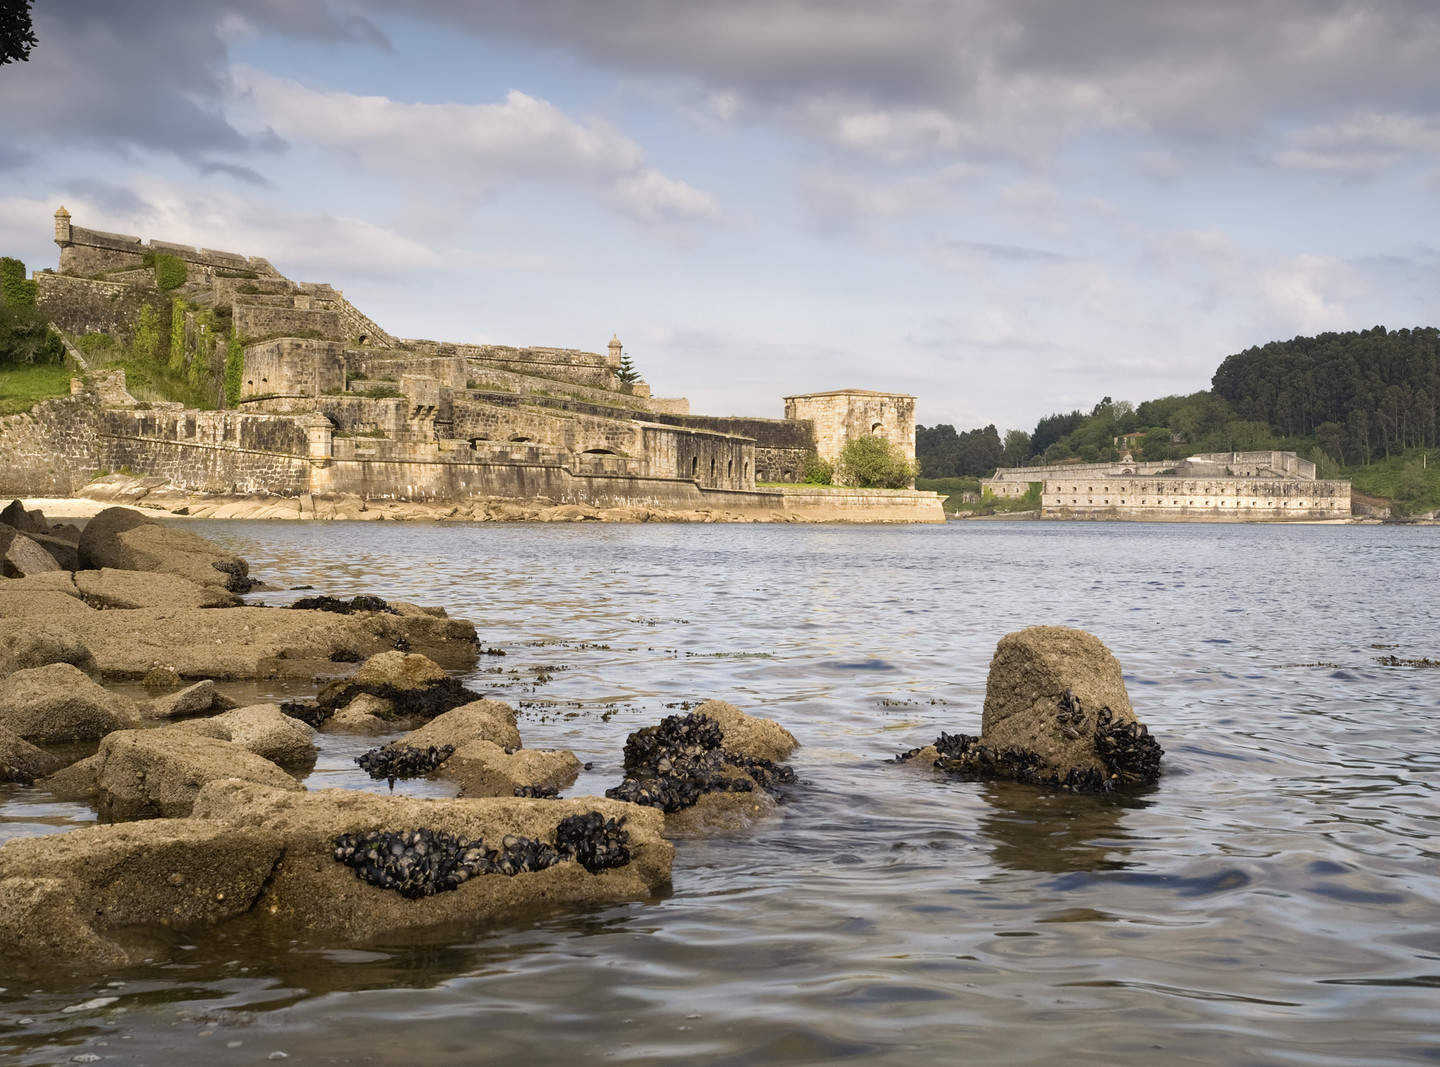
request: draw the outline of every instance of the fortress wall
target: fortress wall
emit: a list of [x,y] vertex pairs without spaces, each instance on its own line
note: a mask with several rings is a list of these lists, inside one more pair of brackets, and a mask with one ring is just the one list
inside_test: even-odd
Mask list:
[[581,453],[597,449],[632,455],[639,455],[645,444],[639,427],[632,422],[575,413],[560,414],[527,405],[501,406],[455,397],[452,402],[454,420],[452,434],[456,439],[495,441],[507,441],[521,438],[563,447]]
[[147,251],[163,252],[205,269],[205,273],[212,273],[216,270],[254,270],[260,273],[273,275],[277,272],[263,259],[249,258],[233,253],[202,248],[152,239],[147,245],[137,236],[111,233],[70,225],[68,229],[68,241],[61,244],[60,269],[64,273],[85,275],[124,269],[135,269],[143,266],[143,254]]
[[0,418],[0,493],[7,497],[44,496],[69,496],[84,485],[102,465],[96,421],[100,409],[96,397],[81,395],[43,401],[30,412]]
[[76,278],[61,274],[37,272],[33,276],[37,284],[37,303],[62,330],[74,334],[102,332],[126,336],[138,317],[145,293],[129,285],[116,282]]
[[[298,395],[311,396],[331,390],[344,390],[346,371],[344,349],[340,343],[298,338],[281,338],[276,340],[245,347],[241,398],[275,395]],[[236,307],[237,326],[241,308]]]
[[239,336],[255,338],[285,335],[302,337],[308,334],[318,334],[325,338],[336,339],[346,336],[340,315],[336,311],[322,310],[311,310],[250,304],[239,304],[234,307],[234,328]]
[[647,423],[642,425],[644,432],[642,454],[649,460],[649,471],[652,476],[693,480],[704,488],[747,490],[754,488],[754,441],[744,438]]
[[[421,356],[396,358],[381,354],[372,355],[363,350],[349,349],[346,353],[346,361],[352,373],[362,374],[371,379],[393,379],[398,382],[405,374],[431,376],[455,391],[467,388],[467,368],[464,360],[457,357]],[[358,389],[365,388],[363,380],[354,386]]]
[[877,436],[899,446],[911,464],[915,462],[915,398],[907,395],[868,392],[856,390],[785,397],[785,419],[790,420],[810,420],[814,426],[815,445],[820,458],[830,461],[836,460],[847,442],[862,436]]
[[827,487],[797,486],[778,489],[786,510],[816,521],[865,522],[946,523],[941,497],[933,492],[912,490],[838,489]]
[[991,478],[982,480],[982,486],[989,486],[1000,496],[1000,487],[994,483],[1007,482],[1019,482],[1023,484],[1055,478],[1108,477],[1121,477],[1127,474],[1138,475],[1157,475],[1164,471],[1174,469],[1179,461],[1146,461],[1121,464],[1117,462],[1044,465],[1031,467],[999,468]]
[[1230,479],[1140,478],[1100,479],[1096,480],[1070,479],[1046,480],[1042,500],[1042,514],[1050,518],[1115,518],[1202,521],[1241,521],[1259,519],[1326,519],[1351,517],[1350,483],[1343,481],[1265,478]]

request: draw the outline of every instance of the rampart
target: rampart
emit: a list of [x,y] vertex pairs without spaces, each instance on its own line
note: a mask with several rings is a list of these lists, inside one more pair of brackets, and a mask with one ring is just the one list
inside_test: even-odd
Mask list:
[[1248,478],[1123,477],[1102,479],[1078,478],[1045,480],[1041,517],[1186,521],[1230,521],[1343,519],[1351,517],[1350,482],[1312,479]]

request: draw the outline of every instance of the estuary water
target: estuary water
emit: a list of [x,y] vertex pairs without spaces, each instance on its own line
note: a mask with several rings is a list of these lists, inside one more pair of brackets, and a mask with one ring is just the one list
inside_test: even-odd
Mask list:
[[[186,527],[234,548],[273,584],[438,604],[475,622],[488,649],[466,684],[517,705],[526,746],[571,748],[593,767],[567,796],[618,783],[623,738],[687,702],[718,697],[786,725],[803,743],[792,761],[801,779],[773,814],[744,832],[679,840],[671,891],[661,899],[357,946],[272,938],[242,920],[209,932],[171,935],[154,963],[96,977],[0,967],[0,1061],[22,1065],[79,1062],[220,1067],[284,1059],[299,1064],[653,1063],[1368,1064],[1440,1063],[1440,670],[1379,662],[1440,658],[1439,529],[994,522],[910,527],[191,523]],[[989,657],[1002,634],[1032,624],[1064,624],[1095,632],[1121,660],[1134,708],[1167,750],[1161,783],[1138,794],[1075,798],[1012,785],[964,783],[887,758],[947,731],[978,732]],[[56,832],[93,818],[34,790],[0,786],[0,834]],[[377,788],[351,762],[372,740],[328,739],[310,784]],[[238,697],[274,696],[265,685],[230,688]]]

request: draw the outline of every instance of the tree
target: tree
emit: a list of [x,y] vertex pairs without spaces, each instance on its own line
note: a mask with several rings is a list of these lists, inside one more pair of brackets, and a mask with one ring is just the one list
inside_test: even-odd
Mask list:
[[836,469],[836,479],[840,484],[863,488],[907,488],[914,482],[915,469],[898,447],[879,437],[867,435],[850,440],[843,448]]
[[615,377],[623,384],[631,384],[641,380],[641,376],[627,353],[622,353],[620,365]]
[[30,51],[37,43],[32,27],[29,0],[0,0],[0,65],[15,61],[28,61]]
[[1031,438],[1029,434],[1021,430],[1008,430],[1004,438],[1003,448],[999,464],[1006,467],[1017,467],[1022,466],[1031,454]]

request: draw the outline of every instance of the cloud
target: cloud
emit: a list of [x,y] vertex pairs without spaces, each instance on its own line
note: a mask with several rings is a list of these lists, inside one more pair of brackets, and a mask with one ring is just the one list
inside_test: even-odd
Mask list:
[[1017,245],[961,240],[952,240],[943,243],[945,249],[965,255],[990,260],[1027,263],[1054,263],[1063,262],[1069,258],[1063,254],[1048,250]]
[[1343,178],[1371,178],[1420,160],[1434,168],[1440,165],[1440,118],[1413,114],[1367,114],[1332,123],[1316,125],[1290,131],[1284,135],[1271,158],[1278,167],[1312,172]]
[[1258,288],[1273,315],[1289,326],[1304,334],[1348,328],[1348,319],[1345,306],[1341,302],[1342,290],[1349,288],[1346,267],[1341,261],[1328,257],[1309,255],[1301,255],[1265,270],[1258,276]]
[[234,83],[259,118],[274,134],[298,145],[314,146],[339,155],[368,172],[413,180],[418,177],[438,178],[455,186],[503,177],[535,178],[591,186],[609,191],[621,209],[644,221],[714,217],[719,211],[712,196],[647,165],[642,147],[599,118],[575,119],[548,101],[512,89],[499,104],[407,103],[384,97],[312,89],[252,68],[237,68]]

